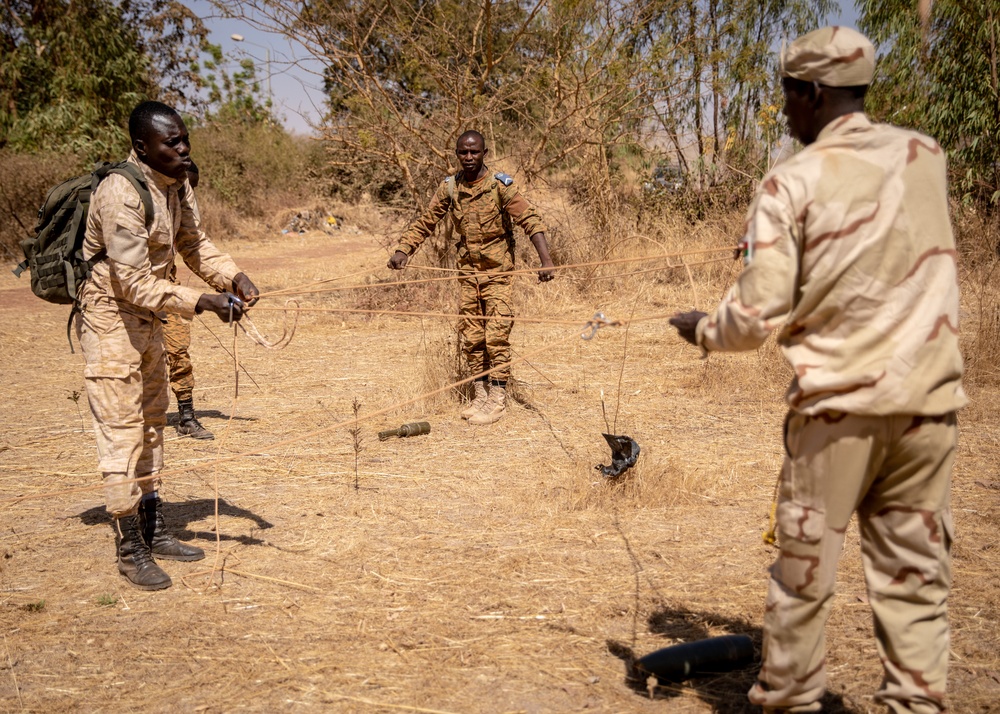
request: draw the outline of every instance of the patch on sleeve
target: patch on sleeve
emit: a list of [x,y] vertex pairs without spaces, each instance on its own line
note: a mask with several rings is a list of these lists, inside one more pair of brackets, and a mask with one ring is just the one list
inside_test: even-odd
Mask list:
[[495,178],[499,181],[505,186],[508,187],[512,185],[514,181],[513,178],[506,174],[501,172],[495,173]]
[[126,225],[119,223],[113,235],[107,241],[107,249],[109,258],[116,262],[138,269],[148,262],[149,257],[148,240],[147,236],[139,234]]

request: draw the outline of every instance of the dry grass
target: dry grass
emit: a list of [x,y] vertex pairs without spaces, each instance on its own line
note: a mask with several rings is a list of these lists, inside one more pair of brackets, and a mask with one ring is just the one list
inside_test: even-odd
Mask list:
[[[698,681],[654,696],[627,686],[622,658],[628,649],[639,655],[681,640],[731,632],[758,637],[770,552],[760,541],[780,460],[785,372],[775,348],[703,361],[662,321],[637,322],[628,331],[605,328],[591,341],[560,342],[577,328],[522,324],[511,337],[517,356],[561,344],[515,367],[522,402],[494,427],[472,428],[458,417],[459,397],[445,395],[362,423],[358,491],[351,435],[344,428],[306,436],[349,418],[356,398],[364,416],[446,384],[457,372],[456,342],[451,321],[303,313],[295,340],[284,351],[270,352],[241,341],[240,359],[261,388],[244,379],[234,405],[232,362],[207,327],[228,346],[232,333],[214,321],[195,325],[196,408],[219,439],[211,444],[167,437],[167,463],[178,468],[256,449],[262,454],[172,476],[164,488],[168,517],[179,533],[220,554],[226,574],[181,580],[205,564],[164,563],[176,586],[159,594],[134,591],[115,572],[112,537],[98,492],[64,493],[11,503],[12,496],[30,497],[96,482],[93,437],[71,397],[83,387],[81,357],[66,354],[63,310],[35,300],[8,276],[0,277],[0,349],[7,421],[0,443],[0,711],[273,711],[622,712],[743,712],[753,670]],[[954,550],[952,712],[994,712],[998,694],[998,509],[996,385],[985,379],[969,384],[976,400],[964,413],[954,492],[959,537]],[[692,270],[693,280],[667,271],[611,279],[629,267],[563,276],[546,285],[520,278],[516,290],[520,314],[585,320],[597,309],[616,319],[712,306],[737,271],[722,263]],[[397,224],[368,215],[379,235],[344,230],[336,235],[271,236],[227,246],[264,290],[360,271],[386,277],[384,245]],[[840,571],[840,591],[828,631],[831,712],[869,712],[879,677],[855,531],[852,527]],[[711,225],[653,224],[615,249],[614,256],[728,243],[738,215]],[[593,468],[608,461],[605,414],[613,430],[632,435],[643,446],[639,464],[621,483],[606,482]],[[546,206],[564,259],[588,256],[588,235],[552,200]],[[454,310],[458,296],[446,289],[404,295],[410,308]],[[432,422],[431,435],[378,442],[376,431],[420,418]],[[347,293],[303,299],[310,304],[353,305],[384,300]],[[975,324],[982,304],[967,287],[964,326]],[[265,332],[280,333],[278,313],[259,313],[254,319]],[[213,482],[219,480],[220,527],[215,531]]]

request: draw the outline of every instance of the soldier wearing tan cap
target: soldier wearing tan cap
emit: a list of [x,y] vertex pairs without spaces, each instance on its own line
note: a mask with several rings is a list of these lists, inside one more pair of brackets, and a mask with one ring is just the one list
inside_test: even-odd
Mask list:
[[681,336],[708,352],[755,349],[778,327],[778,342],[796,374],[786,395],[790,407],[785,427],[786,458],[780,476],[777,523],[780,552],[772,568],[764,621],[763,664],[748,698],[768,712],[819,712],[826,685],[824,628],[834,593],[837,564],[851,515],[857,512],[863,562],[884,680],[874,699],[894,712],[932,713],[944,710],[949,634],[946,616],[952,534],[950,480],[957,438],[955,412],[967,402],[960,383],[963,366],[959,348],[957,258],[948,212],[944,152],[933,139],[909,130],[871,123],[863,113],[864,95],[874,73],[874,48],[864,36],[849,28],[826,27],[796,39],[781,56],[786,115],[791,133],[806,148],[765,176],[750,207],[744,239],[745,270],[714,313],[687,312],[671,319]]

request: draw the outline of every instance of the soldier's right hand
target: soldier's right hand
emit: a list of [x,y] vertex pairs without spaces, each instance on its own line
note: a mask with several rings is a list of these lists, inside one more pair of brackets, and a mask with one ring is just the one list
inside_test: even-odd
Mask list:
[[407,265],[408,259],[407,254],[397,250],[387,263],[387,267],[394,270],[401,270]]
[[242,318],[244,306],[243,302],[236,300],[233,302],[228,294],[210,293],[204,293],[199,299],[195,309],[197,314],[207,311],[214,313],[224,322],[228,323],[231,316],[234,321],[238,321]]

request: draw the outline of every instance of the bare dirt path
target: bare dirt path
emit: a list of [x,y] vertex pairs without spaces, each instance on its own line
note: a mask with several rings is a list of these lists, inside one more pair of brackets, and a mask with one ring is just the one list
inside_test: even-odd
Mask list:
[[[113,537],[98,492],[64,493],[99,481],[79,354],[69,355],[65,335],[66,308],[45,305],[5,272],[0,281],[0,700],[1,711],[698,712],[743,712],[753,669],[654,693],[627,686],[621,653],[629,647],[639,655],[673,643],[723,633],[758,635],[770,552],[761,542],[781,454],[782,376],[775,350],[702,362],[658,320],[625,330],[604,329],[591,341],[563,341],[575,328],[519,324],[512,338],[518,355],[560,344],[515,368],[524,402],[494,427],[471,428],[459,418],[455,397],[432,399],[362,424],[356,466],[351,434],[341,428],[273,447],[346,420],[356,399],[363,416],[448,383],[454,361],[454,334],[450,320],[303,314],[294,341],[282,351],[267,351],[241,338],[238,352],[246,370],[235,402],[231,330],[213,320],[195,323],[196,408],[219,439],[206,443],[166,436],[167,467],[196,467],[219,457],[257,450],[255,455],[174,474],[162,489],[175,530],[209,550],[207,562],[163,564],[176,583],[159,594],[135,591],[115,572]],[[996,394],[982,389],[963,416],[962,451],[957,472],[952,706],[955,713],[998,711],[998,499]],[[360,271],[382,275],[385,255],[372,236],[345,231],[226,246],[264,290]],[[853,527],[829,630],[830,712],[868,712],[880,677]],[[684,282],[646,277],[610,287],[561,279],[545,287],[524,279],[517,286],[522,315],[586,318],[597,308],[614,317],[660,313],[692,302]],[[621,484],[606,483],[592,468],[608,461],[602,391],[608,420],[640,441],[640,463]],[[433,423],[428,436],[379,443],[376,431],[420,418]],[[259,312],[253,318],[269,336],[281,332],[279,314]],[[724,276],[715,275],[701,287],[707,302],[719,295]],[[438,309],[409,292],[398,298],[412,309]],[[303,299],[310,305],[355,304],[343,296]],[[189,577],[207,565],[224,572]]]

